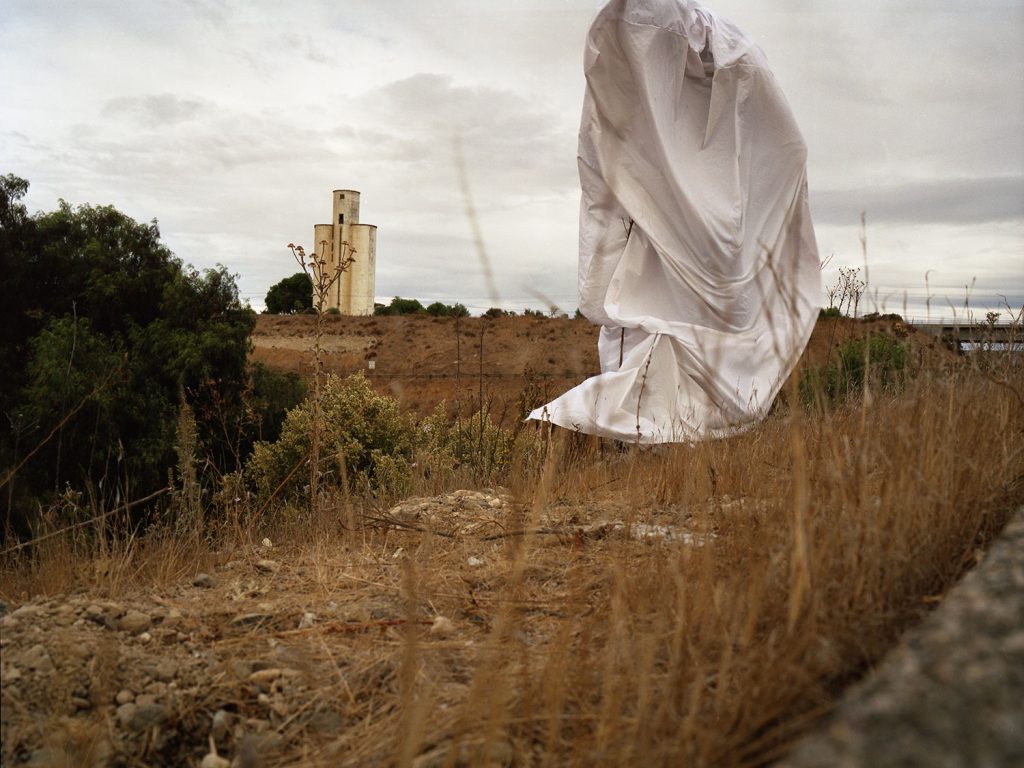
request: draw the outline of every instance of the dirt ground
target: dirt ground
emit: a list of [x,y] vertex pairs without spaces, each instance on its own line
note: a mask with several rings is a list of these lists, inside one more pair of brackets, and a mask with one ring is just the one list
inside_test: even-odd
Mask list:
[[[493,416],[505,423],[518,416],[524,406],[539,406],[600,371],[596,345],[599,328],[583,319],[526,317],[478,318],[438,318],[422,315],[370,317],[326,316],[322,343],[326,370],[343,376],[362,370],[378,389],[395,397],[405,408],[419,415],[427,415],[443,400],[451,410],[476,411],[482,398]],[[819,320],[798,368],[823,366],[833,350],[853,335],[883,333],[906,341],[911,351],[911,363],[922,367],[955,360],[955,356],[934,338],[900,322],[891,320],[853,321],[842,317]],[[307,375],[311,372],[314,318],[310,316],[282,316],[260,315],[253,336],[253,358],[273,368]]]
[[[396,718],[403,662],[413,632],[418,653],[440,677],[430,720],[442,731],[466,704],[472,668],[487,649],[511,566],[504,551],[510,541],[502,535],[516,512],[513,499],[500,488],[409,499],[388,511],[353,547],[338,539],[303,551],[264,540],[217,556],[202,573],[188,567],[146,590],[117,590],[115,577],[104,587],[24,600],[18,607],[0,602],[2,701],[0,765],[61,766],[199,766],[213,768],[297,765],[391,766],[395,745],[379,738],[379,726]],[[669,506],[651,517],[649,523],[625,523],[606,505],[583,510],[556,505],[542,518],[543,529],[515,609],[521,628],[513,642],[523,647],[552,620],[552,608],[569,588],[550,574],[583,566],[626,537],[658,546],[700,546],[707,533],[690,532],[689,515]],[[453,757],[450,743],[428,737],[411,764],[417,768],[529,764],[532,745],[497,739],[481,753],[466,745]],[[410,590],[409,571],[426,546],[432,566]]]

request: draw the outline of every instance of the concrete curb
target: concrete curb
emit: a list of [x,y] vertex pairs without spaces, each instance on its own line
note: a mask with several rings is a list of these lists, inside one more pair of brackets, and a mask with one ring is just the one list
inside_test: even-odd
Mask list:
[[791,755],[776,764],[780,768],[859,767],[998,768],[1024,765],[1024,506],[989,549],[983,561],[950,591],[943,603],[921,625],[912,630],[874,673],[848,691],[826,725],[799,743]]

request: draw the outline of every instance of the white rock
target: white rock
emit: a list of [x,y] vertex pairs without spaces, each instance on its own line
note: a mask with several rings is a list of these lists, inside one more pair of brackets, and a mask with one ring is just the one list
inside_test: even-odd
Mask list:
[[467,564],[471,567],[475,568],[484,566],[485,562],[481,559],[474,556],[468,557]]
[[270,539],[268,538],[264,538],[261,543],[263,547],[269,549],[273,547],[273,545]]
[[439,615],[435,617],[429,631],[431,636],[439,638],[445,638],[455,633],[456,629],[455,624],[448,618]]
[[303,614],[298,625],[298,629],[305,629],[313,627],[318,617],[315,613],[306,611]]

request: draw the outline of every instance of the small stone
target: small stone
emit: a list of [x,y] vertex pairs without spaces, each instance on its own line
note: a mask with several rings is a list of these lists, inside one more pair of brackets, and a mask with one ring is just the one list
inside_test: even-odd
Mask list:
[[120,620],[119,625],[120,629],[131,634],[138,634],[146,630],[151,626],[152,620],[148,614],[132,609],[127,612]]
[[264,538],[261,543],[263,547],[269,549],[273,547],[273,545],[272,541],[268,538]]
[[10,615],[12,618],[23,619],[29,619],[37,617],[44,612],[40,606],[33,604],[26,604],[13,611]]
[[313,627],[318,617],[314,612],[304,612],[298,624],[298,629],[305,629]]
[[157,703],[151,703],[138,706],[129,721],[128,727],[136,732],[140,732],[154,726],[162,725],[169,717],[169,712],[165,706]]
[[282,671],[278,668],[270,668],[253,672],[249,677],[250,682],[255,683],[261,690],[268,691],[274,681],[281,677]]
[[156,680],[163,682],[168,682],[175,678],[176,670],[176,666],[171,660],[163,660],[158,662],[153,670],[153,675]]
[[161,623],[161,627],[168,630],[173,630],[180,626],[183,618],[181,611],[176,608],[170,608]]
[[148,631],[144,631],[139,634],[137,639],[144,644],[150,642],[152,639],[152,635]]
[[91,604],[86,607],[85,612],[86,618],[87,618],[97,623],[103,623],[105,612],[99,605]]
[[287,718],[290,710],[287,701],[280,698],[276,698],[271,701],[270,707],[272,711],[282,719]]
[[122,689],[115,697],[115,702],[119,705],[121,705],[133,702],[135,698],[135,694],[130,690],[126,689]]
[[214,752],[210,752],[201,760],[200,768],[230,768],[231,762],[225,758],[221,757]]
[[264,573],[275,573],[280,570],[280,564],[274,560],[264,559],[258,561],[255,566],[257,571]]
[[134,718],[138,708],[133,702],[127,702],[117,707],[116,716],[118,721],[122,727],[128,727]]
[[154,694],[148,693],[138,694],[134,700],[137,706],[142,707],[147,706],[156,702],[157,698]]
[[431,636],[439,638],[445,638],[455,633],[456,628],[453,622],[449,619],[443,616],[436,616],[429,631]]
[[45,647],[41,643],[33,646],[23,653],[21,659],[22,665],[30,669],[46,674],[53,672],[55,668],[52,660]]
[[75,710],[87,710],[91,708],[91,703],[88,699],[76,696],[72,696],[71,703]]
[[214,580],[209,574],[203,573],[199,573],[192,579],[192,585],[199,588],[208,589],[214,587]]
[[226,710],[220,709],[213,715],[210,736],[217,742],[223,742],[229,731],[229,715]]
[[482,559],[472,556],[467,559],[467,564],[471,567],[477,568],[485,565],[485,563]]

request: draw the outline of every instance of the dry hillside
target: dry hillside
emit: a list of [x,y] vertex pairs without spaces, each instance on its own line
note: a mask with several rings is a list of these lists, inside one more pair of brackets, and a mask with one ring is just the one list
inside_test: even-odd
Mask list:
[[[481,394],[495,416],[507,421],[525,406],[538,406],[599,371],[597,352],[598,327],[585,320],[518,316],[495,318],[440,318],[423,315],[362,317],[326,316],[323,343],[326,370],[343,375],[364,371],[378,389],[395,397],[406,408],[424,416],[444,400],[451,408],[458,402],[464,411],[475,410]],[[910,346],[912,363],[926,367],[956,360],[937,340],[898,321],[853,321],[840,317],[819,320],[800,365],[813,368],[826,364],[830,351],[852,336],[867,333],[882,333],[900,338]],[[261,316],[253,335],[253,358],[274,368],[307,374],[311,371],[314,321],[313,316]]]

